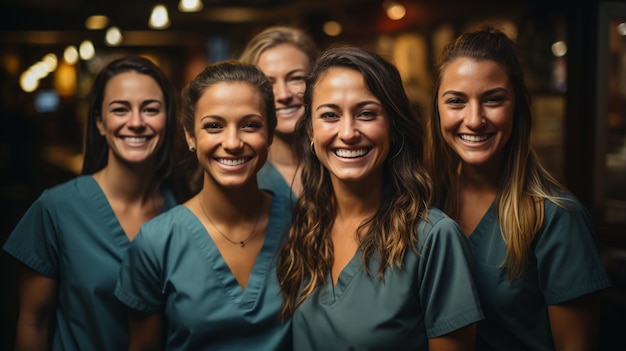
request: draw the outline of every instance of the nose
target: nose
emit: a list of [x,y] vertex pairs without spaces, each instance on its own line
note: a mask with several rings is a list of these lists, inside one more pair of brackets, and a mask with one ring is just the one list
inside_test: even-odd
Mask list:
[[238,128],[231,127],[233,128],[227,128],[224,134],[224,138],[222,142],[222,147],[226,150],[231,151],[229,152],[234,152],[241,149],[243,145],[239,132]]
[[289,100],[293,98],[293,93],[286,82],[284,81],[276,81],[273,86],[273,92],[277,101],[284,101]]
[[349,117],[343,117],[340,122],[338,135],[341,140],[347,143],[353,142],[359,137],[359,133],[357,123],[353,118]]
[[483,128],[486,124],[486,117],[484,107],[479,103],[475,102],[470,104],[468,111],[468,114],[465,119],[465,124],[471,129],[475,130]]
[[131,113],[130,117],[127,124],[128,124],[129,128],[134,129],[139,129],[145,127],[145,122],[143,117],[140,111],[136,110],[132,110]]

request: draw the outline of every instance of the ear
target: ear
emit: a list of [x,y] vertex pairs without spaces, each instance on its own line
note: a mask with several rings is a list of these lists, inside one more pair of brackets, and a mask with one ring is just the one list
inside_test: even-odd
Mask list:
[[106,134],[106,126],[105,126],[101,116],[95,114],[94,117],[96,120],[96,125],[98,129],[101,136],[105,136]]
[[188,147],[192,148],[190,147],[196,148],[196,140],[195,136],[186,129],[184,129],[185,138],[188,146]]

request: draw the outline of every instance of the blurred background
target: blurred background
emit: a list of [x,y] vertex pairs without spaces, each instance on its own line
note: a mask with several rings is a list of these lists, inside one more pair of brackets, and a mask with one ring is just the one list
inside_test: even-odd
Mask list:
[[[82,167],[82,142],[89,88],[97,71],[113,57],[130,53],[148,56],[160,65],[179,90],[208,63],[237,57],[249,38],[267,26],[281,24],[297,26],[305,30],[324,48],[334,43],[354,44],[376,51],[397,65],[411,99],[427,114],[430,109],[433,69],[440,50],[459,34],[489,23],[503,30],[518,43],[534,105],[533,141],[545,166],[583,202],[592,214],[601,251],[615,287],[604,292],[601,331],[601,350],[625,350],[626,344],[619,334],[626,330],[626,152],[626,1],[562,0],[196,0],[1,0],[0,9],[0,244],[4,242],[21,216],[43,189],[76,176]],[[17,263],[0,252],[1,281],[0,350],[12,348],[17,307]]]

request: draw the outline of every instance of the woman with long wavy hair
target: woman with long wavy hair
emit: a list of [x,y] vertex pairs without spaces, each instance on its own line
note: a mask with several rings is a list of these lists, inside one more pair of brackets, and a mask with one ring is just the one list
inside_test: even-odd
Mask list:
[[294,209],[292,226],[279,258],[278,275],[285,300],[282,312],[283,317],[292,316],[294,348],[298,350],[323,350],[330,346],[336,350],[400,349],[405,350],[473,350],[476,323],[483,316],[474,288],[469,244],[454,221],[435,208],[429,208],[432,195],[431,181],[422,165],[422,130],[404,90],[398,70],[390,63],[374,53],[356,47],[336,47],[323,52],[312,68],[304,98],[306,112],[295,128],[303,161],[302,181],[303,191]]

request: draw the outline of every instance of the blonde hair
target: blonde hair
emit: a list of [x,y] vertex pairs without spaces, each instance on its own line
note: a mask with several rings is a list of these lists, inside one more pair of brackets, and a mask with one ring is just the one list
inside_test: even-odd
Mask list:
[[283,44],[288,44],[293,46],[305,53],[309,60],[309,64],[312,64],[318,53],[318,48],[315,42],[302,30],[294,27],[282,26],[274,26],[266,29],[254,36],[247,44],[240,56],[239,60],[250,64],[257,64],[262,53],[268,49]]

